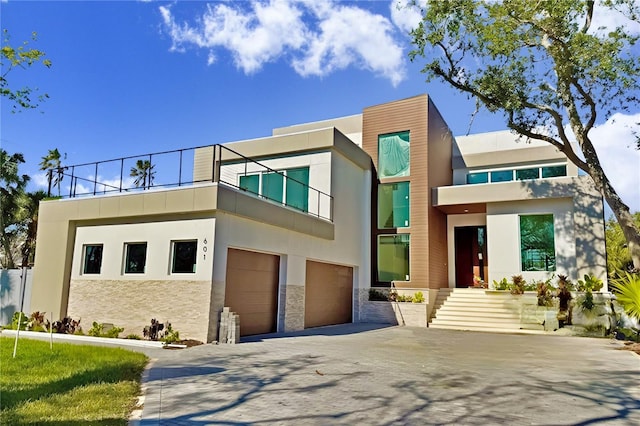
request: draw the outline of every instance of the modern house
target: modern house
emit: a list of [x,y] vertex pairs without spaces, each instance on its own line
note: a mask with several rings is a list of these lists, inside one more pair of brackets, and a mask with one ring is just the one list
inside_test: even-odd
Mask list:
[[[508,131],[454,138],[435,106],[426,94],[363,109],[363,114],[275,129],[269,137],[179,151],[178,178],[132,189],[123,184],[124,159],[114,160],[120,167],[120,185],[112,186],[92,181],[93,190],[78,191],[81,165],[67,168],[71,183],[70,197],[41,203],[31,305],[32,309],[125,327],[125,333],[138,333],[153,318],[170,321],[181,335],[209,342],[217,338],[219,314],[225,305],[240,315],[241,335],[297,330],[331,324],[372,321],[367,308],[370,287],[393,287],[400,291],[425,293],[425,309],[432,309],[440,289],[470,286],[475,275],[488,282],[520,273],[531,279],[545,279],[560,272],[574,278],[590,272],[606,280],[602,200],[589,181],[548,144],[518,142]],[[184,183],[183,168],[192,176]]]

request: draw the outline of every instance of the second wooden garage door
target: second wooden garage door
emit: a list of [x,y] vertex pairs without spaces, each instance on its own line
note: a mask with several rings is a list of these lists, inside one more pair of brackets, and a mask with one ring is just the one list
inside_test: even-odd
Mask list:
[[306,262],[305,307],[305,328],[346,323],[352,322],[352,307],[353,271],[351,267],[311,261]]
[[226,274],[225,305],[240,316],[240,336],[268,333],[276,331],[277,304],[279,273],[279,256],[236,249],[228,249]]

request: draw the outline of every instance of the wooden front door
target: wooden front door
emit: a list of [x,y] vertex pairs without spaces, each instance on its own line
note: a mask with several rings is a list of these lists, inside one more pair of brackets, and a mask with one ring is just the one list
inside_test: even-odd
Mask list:
[[486,226],[470,226],[468,227],[455,227],[454,232],[456,283],[456,287],[472,287],[474,275],[480,278],[486,282],[488,278],[488,265],[486,235]]

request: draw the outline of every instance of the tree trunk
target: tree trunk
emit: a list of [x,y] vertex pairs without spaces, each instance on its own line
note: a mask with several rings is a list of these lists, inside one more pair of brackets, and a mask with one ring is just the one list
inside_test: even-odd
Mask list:
[[636,226],[629,208],[622,200],[613,187],[601,166],[594,148],[590,140],[586,135],[582,139],[578,135],[578,140],[582,148],[589,169],[586,171],[594,181],[596,188],[602,195],[613,212],[619,224],[627,242],[628,249],[635,269],[640,271],[640,229]]

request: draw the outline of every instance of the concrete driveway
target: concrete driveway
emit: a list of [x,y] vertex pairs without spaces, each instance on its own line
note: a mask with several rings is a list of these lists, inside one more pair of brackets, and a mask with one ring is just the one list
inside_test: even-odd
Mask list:
[[321,425],[494,424],[586,425],[591,424],[640,425],[640,357],[628,351],[615,350],[621,345],[613,340],[554,336],[493,334],[404,327],[376,328],[370,325],[354,324],[317,329],[293,335],[260,338],[237,345],[206,345],[184,350],[144,350],[155,360],[144,378],[145,399],[141,425],[170,425],[317,424]]

